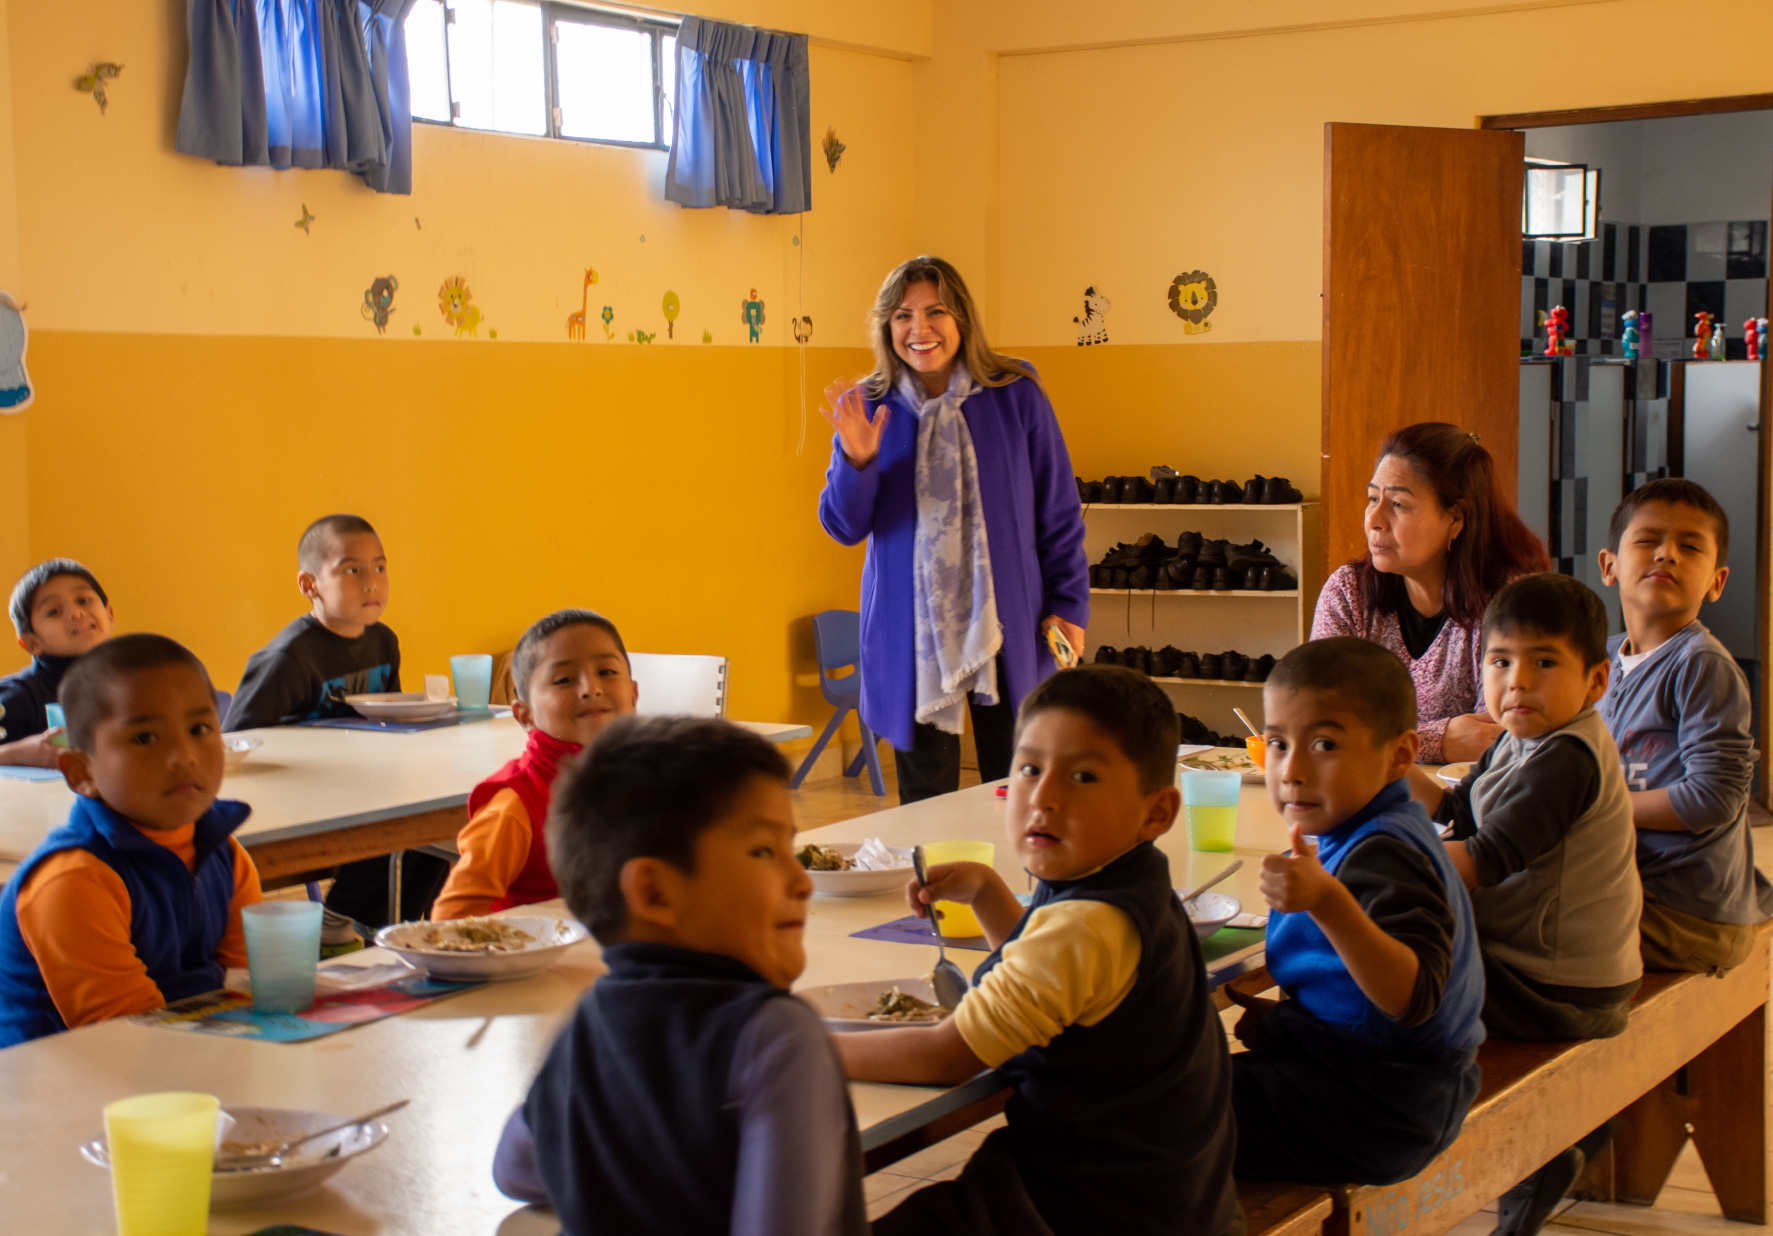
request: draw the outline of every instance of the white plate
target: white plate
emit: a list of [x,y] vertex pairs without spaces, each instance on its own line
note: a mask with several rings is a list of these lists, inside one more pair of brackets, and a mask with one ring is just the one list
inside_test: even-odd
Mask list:
[[256,738],[248,738],[225,734],[223,738],[224,750],[224,776],[237,772],[252,752],[263,745],[263,740]]
[[[212,1174],[211,1205],[217,1208],[257,1205],[285,1199],[315,1188],[353,1158],[381,1144],[389,1134],[388,1126],[379,1120],[321,1137],[294,1149],[279,1167],[263,1166],[237,1171],[219,1171]],[[349,1115],[262,1107],[230,1106],[223,1108],[237,1123],[228,1135],[229,1142],[281,1141],[348,1120]],[[102,1135],[81,1145],[80,1152],[85,1161],[109,1170],[107,1141]]]
[[[1245,783],[1264,783],[1265,777],[1263,770],[1255,766],[1246,749],[1216,747],[1205,750],[1196,755],[1182,758],[1179,762],[1182,769],[1190,771],[1237,771]],[[1196,761],[1217,761],[1224,757],[1233,757],[1237,758],[1229,768],[1219,768],[1204,765]]]
[[382,721],[405,721],[414,722],[435,720],[452,715],[457,711],[454,699],[432,700],[421,692],[346,695],[345,702],[365,718]]
[[[877,895],[902,890],[913,876],[911,847],[888,847],[891,852],[905,861],[902,867],[880,870],[809,871],[815,893],[830,896],[853,897]],[[853,856],[860,847],[858,843],[837,843],[825,847],[848,857]]]
[[1450,787],[1456,787],[1471,772],[1472,762],[1460,762],[1446,765],[1438,769],[1435,775],[1445,784]]
[[468,953],[431,950],[413,943],[432,924],[421,922],[390,925],[377,932],[374,942],[439,980],[461,982],[504,981],[536,975],[558,960],[565,949],[588,938],[588,930],[575,920],[562,916],[501,916],[503,921],[536,937],[538,942],[521,950],[491,953]]
[[1198,939],[1205,940],[1242,912],[1241,902],[1235,897],[1213,891],[1206,891],[1184,906]]
[[867,1014],[875,1007],[880,996],[894,988],[934,1004],[936,997],[928,977],[917,977],[839,984],[797,990],[795,994],[814,1008],[833,1032],[841,1033],[869,1031],[936,1024],[940,1019],[920,1021],[872,1021]]

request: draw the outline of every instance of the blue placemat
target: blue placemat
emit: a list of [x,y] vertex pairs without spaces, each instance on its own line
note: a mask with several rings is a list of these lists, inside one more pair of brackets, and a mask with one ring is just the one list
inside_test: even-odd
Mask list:
[[325,718],[296,723],[307,727],[363,730],[393,733],[415,733],[489,720],[500,714],[499,710],[461,712],[429,721],[410,722],[394,721],[379,721],[359,716]]
[[0,765],[0,777],[28,781],[58,781],[63,779],[59,770],[26,766]]
[[[851,938],[857,938],[929,946],[934,946],[935,937],[927,919],[914,915],[909,916],[853,933]],[[972,937],[943,937],[947,947],[971,951],[990,952],[990,947],[983,935]]]

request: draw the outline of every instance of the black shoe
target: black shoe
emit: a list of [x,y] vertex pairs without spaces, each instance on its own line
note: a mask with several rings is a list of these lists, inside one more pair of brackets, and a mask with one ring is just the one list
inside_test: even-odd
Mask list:
[[1160,478],[1155,482],[1153,502],[1161,505],[1174,504],[1174,494],[1175,482],[1174,478],[1166,476]]
[[1302,501],[1302,493],[1292,485],[1286,477],[1269,477],[1264,487],[1264,502],[1271,505],[1293,504]]
[[1222,673],[1222,660],[1219,654],[1203,654],[1199,659],[1200,678],[1210,680],[1220,680]]
[[1244,500],[1243,487],[1238,483],[1232,480],[1228,480],[1221,483],[1223,488],[1223,496],[1222,501],[1226,504],[1242,504]]
[[1106,504],[1120,503],[1121,478],[1117,476],[1108,476],[1101,482],[1102,494],[1100,501]]
[[1201,483],[1199,501],[1204,504],[1218,505],[1224,503],[1224,482],[1216,480],[1210,480]]
[[1260,591],[1265,590],[1264,581],[1268,568],[1259,566],[1251,566],[1243,573],[1242,588],[1247,591]]
[[1586,1157],[1580,1148],[1571,1147],[1558,1155],[1549,1163],[1504,1193],[1498,1204],[1498,1221],[1491,1236],[1536,1236],[1586,1166]]
[[1186,474],[1178,478],[1176,486],[1176,502],[1180,504],[1195,504],[1201,501],[1201,483],[1198,477]]
[[1192,576],[1191,585],[1192,590],[1203,591],[1210,590],[1212,583],[1212,574],[1211,569],[1203,566],[1197,566]]
[[1200,659],[1195,653],[1185,651],[1179,655],[1175,676],[1179,678],[1190,679],[1201,677]]
[[1123,479],[1121,494],[1123,503],[1152,504],[1155,494],[1155,488],[1152,482],[1143,477],[1136,476]]
[[1185,531],[1178,534],[1176,552],[1180,555],[1195,557],[1199,555],[1202,545],[1202,534],[1192,531]]
[[1228,566],[1227,553],[1227,543],[1222,540],[1203,540],[1197,557],[1197,565],[1209,568]]
[[1198,719],[1184,713],[1178,713],[1178,717],[1181,742],[1193,745],[1219,745],[1215,742],[1213,733]]
[[1234,571],[1242,571],[1254,566],[1271,566],[1278,565],[1278,560],[1259,539],[1242,545],[1233,544],[1226,547],[1227,565]]
[[1128,576],[1128,587],[1135,590],[1155,590],[1161,568],[1159,564],[1154,562],[1145,562],[1130,570]]
[[1104,489],[1102,481],[1090,481],[1082,483],[1080,491],[1080,500],[1086,504],[1097,504],[1102,502]]
[[1158,588],[1170,590],[1189,588],[1194,568],[1194,558],[1177,555],[1164,564],[1159,575]]
[[1089,567],[1090,583],[1091,588],[1105,588],[1110,586],[1110,580],[1113,569],[1099,564]]
[[1177,670],[1183,653],[1172,645],[1168,645],[1152,654],[1152,673],[1154,677],[1172,678],[1178,677]]
[[1244,504],[1254,505],[1263,503],[1267,478],[1258,475],[1245,483],[1242,490],[1242,500]]
[[1267,582],[1265,590],[1281,592],[1294,590],[1298,588],[1298,581],[1291,571],[1281,565],[1268,568]]
[[1244,676],[1245,682],[1266,682],[1275,664],[1275,658],[1271,655],[1265,655],[1251,660]]
[[1221,655],[1221,675],[1224,680],[1242,682],[1248,669],[1249,659],[1241,654],[1234,651],[1228,651]]
[[1098,648],[1092,661],[1096,664],[1118,665],[1120,662],[1118,650],[1111,646],[1103,645]]
[[1129,587],[1128,580],[1129,572],[1127,568],[1118,567],[1113,569],[1111,579],[1111,587],[1115,589],[1125,589]]
[[1229,572],[1224,566],[1213,569],[1212,582],[1212,591],[1228,591],[1231,587]]

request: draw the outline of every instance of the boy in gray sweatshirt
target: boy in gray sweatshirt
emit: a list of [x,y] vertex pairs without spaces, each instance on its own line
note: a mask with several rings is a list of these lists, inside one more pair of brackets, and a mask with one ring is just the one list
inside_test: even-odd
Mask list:
[[1748,684],[1733,657],[1697,619],[1702,602],[1720,597],[1728,575],[1729,519],[1710,493],[1691,480],[1668,478],[1649,482],[1626,497],[1611,518],[1608,548],[1598,555],[1605,583],[1619,588],[1626,631],[1610,640],[1611,684],[1598,709],[1618,745],[1632,801],[1638,864],[1646,896],[1640,927],[1643,962],[1647,968],[1722,974],[1748,958],[1759,924],[1773,914],[1773,887],[1756,867],[1746,810],[1755,760]]

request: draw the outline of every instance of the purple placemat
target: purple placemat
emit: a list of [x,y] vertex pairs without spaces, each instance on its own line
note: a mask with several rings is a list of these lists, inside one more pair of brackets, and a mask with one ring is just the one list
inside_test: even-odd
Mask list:
[[[929,946],[935,946],[935,936],[927,919],[914,915],[909,916],[853,933],[851,938],[857,938]],[[944,943],[951,948],[983,952],[992,951],[983,935],[972,937],[944,937]]]
[[430,721],[407,722],[397,721],[379,721],[359,716],[324,718],[297,723],[306,727],[347,729],[399,733],[415,733],[488,720],[500,714],[498,710],[460,712]]

